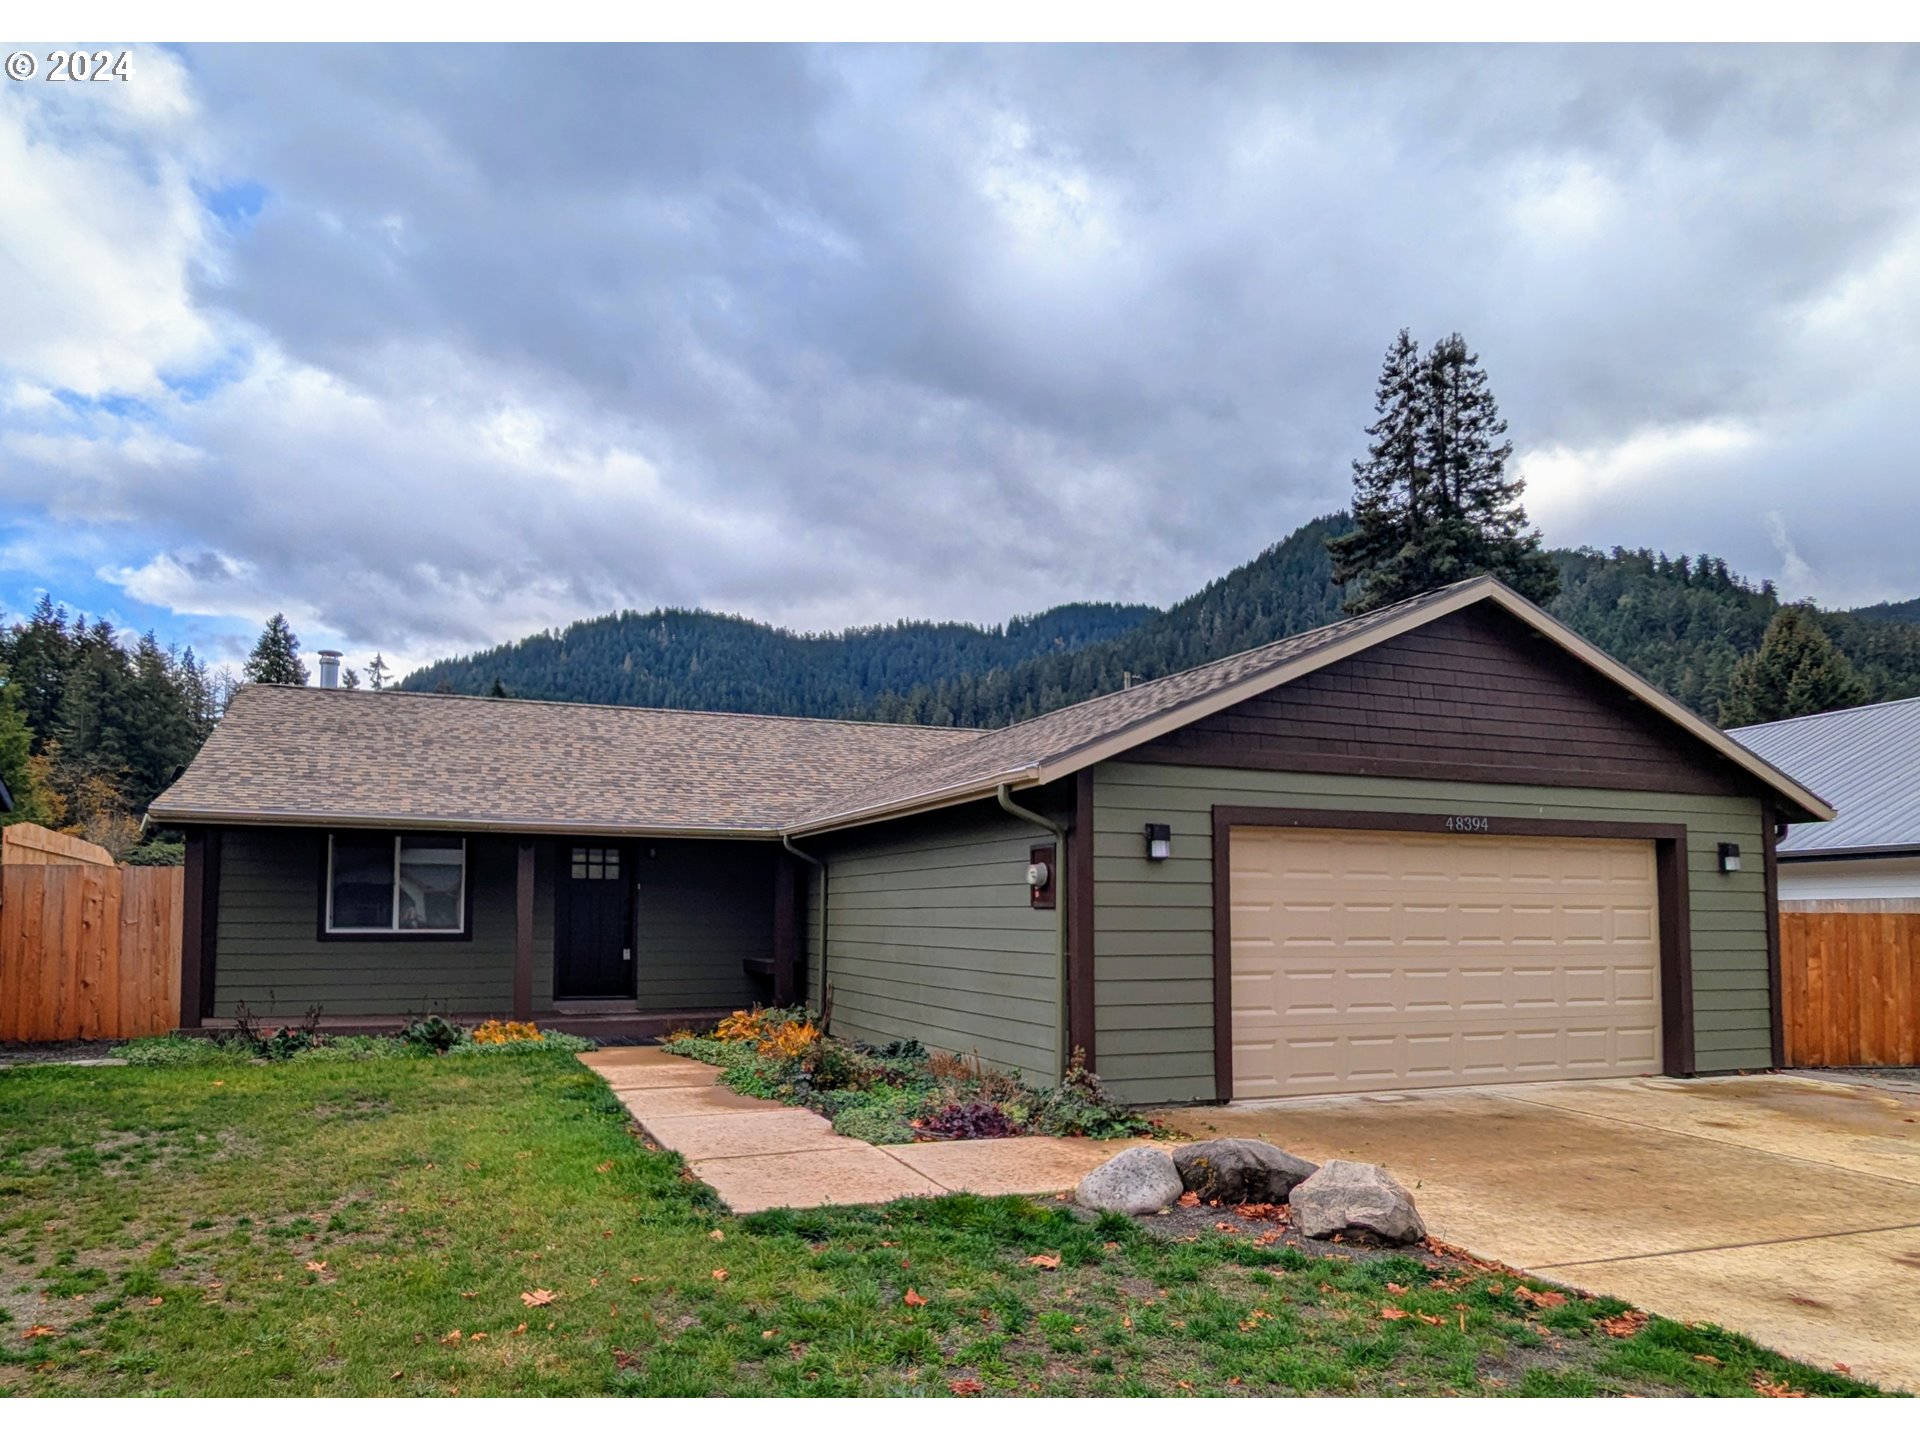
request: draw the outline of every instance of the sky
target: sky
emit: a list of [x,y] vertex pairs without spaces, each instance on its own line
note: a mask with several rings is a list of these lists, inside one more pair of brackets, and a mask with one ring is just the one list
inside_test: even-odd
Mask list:
[[1920,595],[1920,53],[1910,48],[1198,48],[138,47],[125,83],[0,83],[0,607],[17,618],[40,594],[232,662],[278,610],[305,641],[408,666],[624,607],[702,606],[811,630],[913,617],[994,621],[1075,599],[1174,602],[1347,497],[1382,353],[1402,325],[1426,342],[1459,330],[1488,370],[1547,542],[1722,553],[1738,570],[1835,607]]

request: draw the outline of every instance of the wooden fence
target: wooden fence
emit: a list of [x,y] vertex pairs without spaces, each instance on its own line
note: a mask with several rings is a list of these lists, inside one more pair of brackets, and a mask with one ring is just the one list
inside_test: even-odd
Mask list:
[[1780,916],[1782,1000],[1786,1062],[1798,1066],[1920,1066],[1920,913],[1909,910],[1785,909]]
[[110,866],[115,863],[113,856],[102,846],[28,822],[19,822],[0,828],[0,865],[81,863]]
[[181,867],[114,867],[85,863],[0,865],[0,1041],[46,1041],[127,1037],[165,1033],[178,1025],[184,879]]

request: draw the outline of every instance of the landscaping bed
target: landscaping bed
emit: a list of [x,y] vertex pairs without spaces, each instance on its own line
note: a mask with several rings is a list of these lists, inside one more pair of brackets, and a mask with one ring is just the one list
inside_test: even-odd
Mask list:
[[835,1132],[876,1144],[1039,1135],[1117,1139],[1156,1134],[1155,1123],[1107,1095],[1097,1078],[1076,1061],[1059,1085],[1043,1088],[1031,1086],[1012,1073],[983,1066],[977,1058],[931,1052],[914,1040],[873,1048],[826,1035],[803,1009],[739,1010],[708,1032],[680,1032],[668,1038],[665,1050],[718,1067],[721,1082],[739,1093],[809,1108],[831,1120]]
[[1175,1206],[1193,1233],[1169,1240],[1122,1216],[1086,1220],[1053,1203],[959,1195],[865,1207],[728,1217],[674,1156],[644,1144],[606,1084],[567,1055],[477,1049],[449,1058],[382,1056],[355,1063],[16,1068],[0,1073],[0,1395],[889,1395],[1868,1394],[1868,1385],[1792,1362],[1718,1329],[1637,1317],[1618,1302],[1575,1295],[1543,1303],[1519,1294],[1513,1276],[1417,1248],[1392,1253],[1259,1244],[1264,1218]]
[[233,1032],[215,1037],[172,1035],[135,1039],[113,1047],[108,1053],[132,1066],[210,1066],[298,1062],[302,1063],[427,1057],[447,1054],[551,1052],[569,1054],[597,1048],[592,1040],[559,1032],[543,1032],[530,1022],[490,1020],[468,1029],[433,1014],[412,1021],[394,1035],[332,1035],[319,1029],[317,1011],[301,1026],[263,1027],[253,1024],[243,1011]]

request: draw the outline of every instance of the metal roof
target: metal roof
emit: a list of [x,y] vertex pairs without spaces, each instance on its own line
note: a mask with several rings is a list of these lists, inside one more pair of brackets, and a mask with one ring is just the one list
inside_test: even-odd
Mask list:
[[1920,697],[1735,729],[1728,733],[1738,742],[1836,804],[1841,814],[1831,822],[1794,826],[1780,848],[1782,856],[1920,850]]

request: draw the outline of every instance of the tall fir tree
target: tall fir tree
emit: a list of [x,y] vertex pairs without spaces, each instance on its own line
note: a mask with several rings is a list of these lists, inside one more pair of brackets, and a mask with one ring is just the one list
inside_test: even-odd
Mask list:
[[1769,623],[1759,648],[1735,664],[1720,715],[1721,723],[1729,727],[1757,724],[1856,706],[1870,698],[1847,656],[1835,647],[1808,604],[1781,606]]
[[377,652],[367,668],[368,681],[371,689],[377,692],[383,690],[389,681],[391,670],[384,660],[381,653]]
[[1524,480],[1506,474],[1512,450],[1485,372],[1460,335],[1447,336],[1422,357],[1409,332],[1403,329],[1389,348],[1376,391],[1376,410],[1367,459],[1354,462],[1354,531],[1328,541],[1336,581],[1349,587],[1344,609],[1358,615],[1478,574],[1492,574],[1538,603],[1547,603],[1558,591],[1557,573],[1521,503]]
[[299,657],[300,643],[283,613],[276,613],[270,618],[244,666],[244,678],[253,684],[306,685],[309,679],[309,670]]
[[1367,459],[1353,461],[1353,528],[1326,540],[1336,584],[1348,586],[1359,580],[1362,588],[1351,595],[1346,608],[1355,613],[1389,602],[1374,595],[1390,587],[1381,581],[1421,529],[1424,517],[1423,492],[1425,485],[1423,446],[1428,429],[1429,392],[1418,347],[1404,327],[1387,350],[1376,392],[1375,419],[1365,432],[1371,437]]

